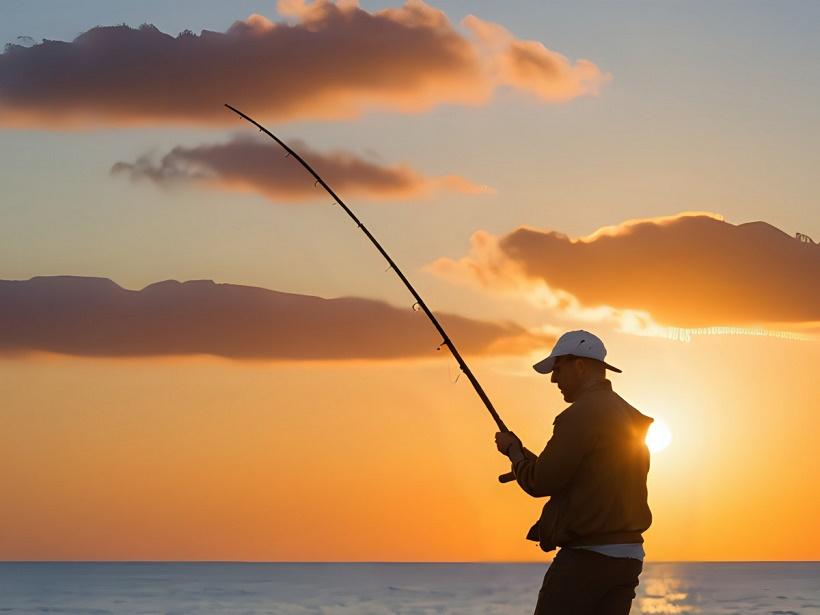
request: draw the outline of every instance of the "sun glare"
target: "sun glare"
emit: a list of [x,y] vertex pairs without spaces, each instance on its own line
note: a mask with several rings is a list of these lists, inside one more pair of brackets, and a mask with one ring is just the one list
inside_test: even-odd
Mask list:
[[645,442],[651,453],[659,452],[667,448],[671,442],[672,436],[670,429],[663,420],[656,418],[650,426],[646,435]]

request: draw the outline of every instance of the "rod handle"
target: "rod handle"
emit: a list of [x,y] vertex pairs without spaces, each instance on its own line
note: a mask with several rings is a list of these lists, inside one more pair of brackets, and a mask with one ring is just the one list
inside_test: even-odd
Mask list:
[[516,478],[513,472],[509,472],[505,474],[499,475],[498,479],[500,483],[504,483],[511,482],[516,480]]

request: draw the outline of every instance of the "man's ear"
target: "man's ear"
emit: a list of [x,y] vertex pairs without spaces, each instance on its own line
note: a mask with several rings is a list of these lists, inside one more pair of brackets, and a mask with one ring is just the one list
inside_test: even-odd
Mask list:
[[586,363],[584,359],[579,357],[575,357],[573,361],[575,367],[576,373],[583,376],[586,372]]

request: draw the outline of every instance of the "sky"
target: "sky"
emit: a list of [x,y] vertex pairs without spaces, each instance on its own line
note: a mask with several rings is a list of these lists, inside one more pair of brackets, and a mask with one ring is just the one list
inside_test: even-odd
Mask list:
[[493,445],[494,422],[406,290],[351,220],[271,141],[222,106],[226,102],[251,115],[306,156],[380,241],[449,331],[504,420],[532,450],[540,451],[565,404],[549,380],[531,370],[562,331],[584,328],[605,340],[614,390],[670,431],[671,443],[652,455],[648,494],[655,521],[645,535],[648,560],[820,560],[817,433],[820,393],[814,384],[820,353],[820,218],[816,169],[820,163],[820,42],[814,33],[820,6],[812,2],[515,2],[361,3],[249,2],[11,2],[0,9],[0,156],[0,461],[3,465],[0,560],[484,561],[542,561],[549,557],[523,538],[544,503],[495,478],[508,469]]

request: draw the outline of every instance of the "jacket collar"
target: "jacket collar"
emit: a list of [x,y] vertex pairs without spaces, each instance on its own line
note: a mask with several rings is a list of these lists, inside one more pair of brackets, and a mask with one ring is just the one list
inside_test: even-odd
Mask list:
[[605,390],[612,390],[611,380],[605,379],[588,387],[579,392],[576,398],[576,402],[580,399],[596,391]]
[[612,386],[609,380],[606,379],[599,382],[580,391],[577,398],[563,411],[557,415],[553,422],[554,425],[569,411],[573,408],[578,408],[583,406],[585,404],[578,404],[581,402],[588,396],[597,391],[607,390],[612,391]]

